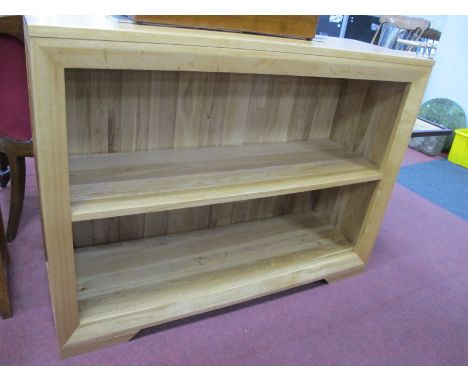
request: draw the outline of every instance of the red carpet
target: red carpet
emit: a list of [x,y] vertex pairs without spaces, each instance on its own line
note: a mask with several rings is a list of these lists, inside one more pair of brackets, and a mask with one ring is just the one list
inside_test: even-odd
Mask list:
[[[148,331],[152,333],[125,344],[64,360],[58,357],[43,254],[33,161],[28,161],[28,185],[23,216],[17,240],[10,244],[13,310],[15,317],[0,322],[0,365],[407,365],[468,365],[468,223],[401,186],[396,185],[373,256],[365,273],[335,284],[301,288],[288,293],[189,319]],[[0,191],[0,200],[5,221],[8,215],[9,188]],[[404,163],[415,163],[429,159],[409,150]]]

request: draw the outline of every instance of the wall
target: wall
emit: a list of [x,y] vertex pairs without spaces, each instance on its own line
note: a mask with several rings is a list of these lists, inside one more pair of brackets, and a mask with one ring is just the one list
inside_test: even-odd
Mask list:
[[468,116],[468,16],[447,16],[443,26],[441,39],[435,57],[436,62],[426,90],[423,102],[435,98],[449,98],[458,103],[464,110]]
[[437,30],[442,32],[444,29],[447,19],[448,16],[442,15],[415,15],[415,17],[420,17],[425,19],[429,21],[431,25],[430,27]]

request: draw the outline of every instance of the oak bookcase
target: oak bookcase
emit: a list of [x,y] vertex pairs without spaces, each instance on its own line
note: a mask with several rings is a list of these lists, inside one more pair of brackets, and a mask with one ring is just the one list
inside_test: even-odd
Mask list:
[[50,289],[60,351],[64,357],[127,341],[143,328],[233,304],[317,280],[335,280],[362,270],[370,255],[405,150],[433,61],[350,40],[329,39],[310,42],[228,33],[118,24],[106,17],[27,17],[25,25],[35,152]]

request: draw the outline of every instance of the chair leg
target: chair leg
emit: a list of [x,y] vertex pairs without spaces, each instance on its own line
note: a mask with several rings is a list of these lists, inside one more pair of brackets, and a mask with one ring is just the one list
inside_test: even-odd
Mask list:
[[8,318],[12,316],[12,311],[9,293],[8,287],[8,283],[6,267],[5,269],[1,263],[0,265],[0,317],[4,319]]
[[8,284],[7,264],[9,259],[8,249],[7,244],[5,238],[2,216],[0,209],[0,317],[5,318],[11,317],[12,313]]
[[10,207],[6,238],[8,242],[11,242],[16,236],[22,211],[25,191],[25,180],[26,174],[25,161],[25,157],[16,157],[14,158],[10,158],[11,182],[11,190]]
[[7,155],[3,153],[0,153],[0,185],[3,189],[4,188],[6,187],[10,179],[10,170],[8,166],[9,166],[8,159]]

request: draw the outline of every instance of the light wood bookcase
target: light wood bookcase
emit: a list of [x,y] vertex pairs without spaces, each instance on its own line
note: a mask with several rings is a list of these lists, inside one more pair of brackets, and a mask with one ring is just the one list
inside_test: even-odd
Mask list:
[[310,42],[228,33],[118,24],[104,17],[43,18],[27,16],[25,25],[35,152],[50,287],[60,351],[64,357],[130,340],[140,329],[236,303],[318,280],[334,280],[361,271],[370,256],[432,66],[432,61],[354,41],[334,39]]

